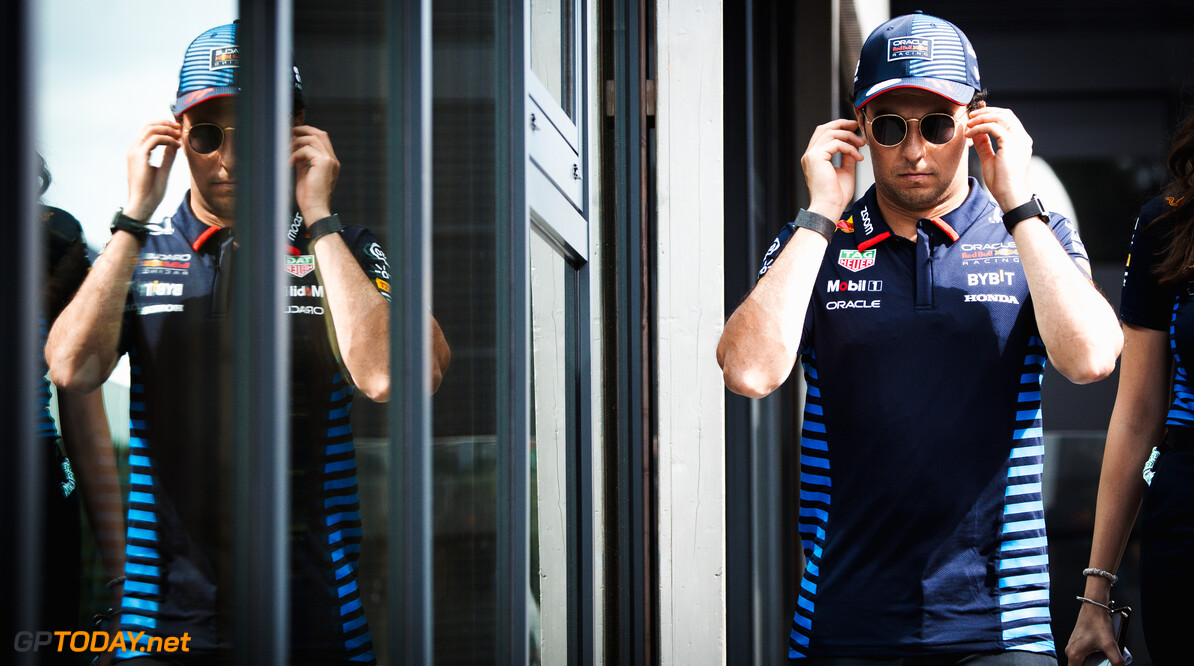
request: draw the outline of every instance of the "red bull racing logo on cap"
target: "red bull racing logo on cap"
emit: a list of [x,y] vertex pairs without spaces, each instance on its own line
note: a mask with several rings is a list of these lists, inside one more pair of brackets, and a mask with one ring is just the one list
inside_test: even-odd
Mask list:
[[239,48],[236,46],[228,46],[211,49],[209,70],[214,70],[230,68],[237,68],[239,65]]
[[919,37],[901,37],[888,40],[888,62],[903,59],[916,59],[933,60],[933,40],[929,38]]

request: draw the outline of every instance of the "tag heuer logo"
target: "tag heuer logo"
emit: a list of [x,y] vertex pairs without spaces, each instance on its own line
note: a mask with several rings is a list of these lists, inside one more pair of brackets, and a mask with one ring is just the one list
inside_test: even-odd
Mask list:
[[854,250],[842,250],[839,257],[838,264],[843,267],[853,272],[857,272],[869,268],[875,264],[877,250],[871,249],[861,252]]
[[304,277],[313,271],[315,268],[314,256],[310,255],[303,255],[296,257],[286,257],[285,271],[299,278]]

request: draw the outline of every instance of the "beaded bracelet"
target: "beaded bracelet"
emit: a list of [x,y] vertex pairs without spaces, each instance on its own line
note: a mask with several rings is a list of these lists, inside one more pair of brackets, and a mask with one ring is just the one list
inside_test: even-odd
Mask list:
[[1082,572],[1084,576],[1089,576],[1094,575],[1102,577],[1110,581],[1111,585],[1117,584],[1118,576],[1110,572],[1100,569],[1091,567],[1093,568],[1085,568]]

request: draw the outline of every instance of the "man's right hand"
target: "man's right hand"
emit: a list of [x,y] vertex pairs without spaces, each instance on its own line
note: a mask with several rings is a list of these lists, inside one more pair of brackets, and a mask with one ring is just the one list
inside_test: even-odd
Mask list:
[[[182,126],[174,120],[162,120],[146,124],[126,155],[129,187],[128,201],[123,209],[124,214],[138,221],[147,222],[163,199],[170,170],[177,152],[181,148]],[[164,150],[160,166],[154,167],[149,162],[150,153],[159,146],[163,146]]]
[[[809,210],[833,220],[838,220],[845,209],[852,201],[855,183],[855,164],[865,158],[859,150],[866,142],[855,133],[860,125],[854,120],[840,119],[818,126],[814,132],[807,149],[801,159],[801,164],[810,196]],[[841,154],[841,167],[835,167],[831,161],[834,154]]]

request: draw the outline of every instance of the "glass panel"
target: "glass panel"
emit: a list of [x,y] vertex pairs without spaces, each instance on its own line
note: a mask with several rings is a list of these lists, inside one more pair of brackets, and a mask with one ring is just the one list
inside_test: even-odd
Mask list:
[[433,183],[432,287],[437,317],[452,351],[452,364],[432,404],[434,647],[437,664],[477,664],[501,661],[496,652],[497,613],[496,598],[497,537],[496,526],[496,374],[497,362],[495,228],[497,179],[496,116],[498,68],[495,62],[497,0],[437,0],[432,7],[433,83]]
[[[377,362],[347,355],[364,348],[345,324],[364,324],[364,312],[378,306],[377,314],[387,318],[392,267],[387,257],[392,244],[387,235],[388,179],[393,177],[386,154],[387,67],[386,3],[381,0],[354,0],[333,5],[313,0],[296,0],[294,7],[294,52],[303,90],[302,134],[320,130],[340,163],[331,209],[313,214],[335,213],[351,230],[314,246],[301,245],[301,257],[313,256],[320,278],[308,287],[303,279],[291,278],[291,291],[324,287],[323,298],[292,299],[297,305],[329,308],[332,318],[322,335],[335,338],[348,375],[356,382],[356,390],[346,395],[333,391],[292,436],[297,442],[310,443],[310,474],[292,476],[293,534],[309,543],[292,564],[292,658],[320,661],[377,659],[380,663],[392,663],[387,606],[392,585],[388,579],[390,478],[398,466],[389,456],[386,408],[370,397],[369,379]],[[362,296],[372,299],[350,312],[331,303],[332,287],[348,288],[363,287]],[[388,360],[387,326],[374,319],[378,327],[365,335],[380,344],[365,353]],[[339,283],[333,253],[347,249],[352,252],[351,282]],[[299,374],[302,350],[294,349],[296,381],[315,383],[318,378]],[[315,574],[325,581],[317,588],[307,583]],[[309,235],[293,224],[301,243]]]
[[531,69],[568,116],[575,121],[574,109],[575,103],[575,37],[574,0],[531,0],[531,44],[530,51]]
[[[152,146],[177,142],[173,113],[183,55],[194,38],[207,28],[229,23],[236,15],[236,1],[218,0],[165,16],[159,4],[144,0],[106,7],[61,0],[25,3],[33,13],[37,52],[32,60],[38,133],[34,142],[47,167],[42,217],[52,271],[46,278],[41,311],[44,335],[53,329],[52,376],[67,387],[52,391],[45,383],[42,439],[48,475],[43,574],[56,587],[41,594],[47,614],[33,630],[91,631],[91,615],[123,607],[123,624],[156,638],[157,651],[166,650],[165,640],[190,632],[187,648],[211,647],[217,639],[210,618],[197,627],[178,621],[186,613],[215,615],[219,601],[214,590],[228,575],[228,450],[223,447],[228,423],[221,396],[229,394],[226,322],[211,319],[211,269],[219,256],[193,250],[176,220],[196,172],[186,152]],[[143,248],[124,231],[122,242],[108,244],[113,211],[120,205],[153,230]],[[130,173],[158,180],[143,207],[134,204],[147,191],[130,185]],[[121,57],[115,44],[135,44],[140,58]],[[160,585],[165,575],[176,575],[169,591]],[[144,642],[128,650],[155,649]]]
[[567,266],[565,260],[537,234],[532,234],[530,244],[531,278],[532,392],[532,450],[530,484],[531,524],[531,589],[535,602],[530,608],[533,645],[542,664],[567,662],[568,612],[568,531],[575,528],[569,524],[569,493],[575,491],[568,482],[571,425],[568,421],[567,400],[573,392],[567,384],[566,364],[567,346]]
[[[48,301],[59,302],[78,286],[77,261],[89,255],[94,265],[88,280],[108,279],[108,295],[84,300],[116,311],[102,326],[80,313],[69,320],[80,339],[122,359],[103,390],[110,435],[93,403],[61,390],[58,408],[64,436],[74,423],[90,437],[66,444],[91,528],[55,516],[46,550],[66,558],[46,570],[72,590],[45,595],[68,620],[46,620],[45,630],[92,628],[83,622],[108,606],[122,608],[121,626],[163,640],[129,647],[128,652],[171,652],[169,639],[187,634],[190,657],[205,662],[229,648],[235,616],[230,585],[237,568],[232,555],[234,517],[249,507],[231,505],[234,453],[231,447],[230,359],[239,343],[229,333],[236,312],[229,309],[232,235],[269,220],[235,220],[237,196],[260,183],[236,180],[237,98],[231,95],[243,56],[233,22],[237,2],[224,0],[161,16],[159,4],[141,0],[109,8],[54,0],[37,5],[39,147],[54,178],[45,193],[47,235],[61,235],[61,288]],[[291,339],[289,525],[291,655],[310,662],[371,661],[375,639],[385,634],[386,457],[384,413],[369,397],[382,398],[388,364],[388,337],[359,333],[386,331],[389,266],[385,258],[384,53],[380,0],[365,0],[329,9],[316,2],[295,3],[295,51],[305,106],[295,117],[295,136],[315,139],[297,158],[293,207],[289,254],[276,257],[277,274],[286,280]],[[95,254],[111,236],[107,223],[122,202],[127,213],[151,225],[144,247],[113,242],[98,259]],[[161,186],[150,205],[136,211],[128,180],[156,176]],[[313,244],[305,227],[332,211],[348,229]],[[198,78],[186,88],[193,106],[174,107],[185,52]],[[140,58],[109,57],[113,43],[136,44]],[[81,222],[86,245],[72,244],[66,211]],[[53,433],[46,430],[47,464],[66,481],[53,449]],[[103,272],[124,252],[130,272],[110,278]],[[70,378],[70,361],[55,358],[55,379]],[[316,181],[324,164],[337,164],[329,178]],[[191,42],[216,25],[224,28]],[[126,470],[117,478],[114,460]]]

